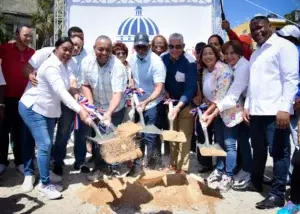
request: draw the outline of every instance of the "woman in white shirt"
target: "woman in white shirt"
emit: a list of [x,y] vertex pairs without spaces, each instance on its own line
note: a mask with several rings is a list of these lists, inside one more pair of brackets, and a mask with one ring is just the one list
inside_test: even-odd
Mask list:
[[[37,75],[38,85],[34,88],[29,83],[19,103],[19,112],[23,120],[29,129],[37,145],[38,150],[37,159],[41,182],[39,186],[39,190],[50,199],[60,198],[62,194],[58,191],[63,189],[57,185],[50,184],[50,173],[49,169],[50,159],[50,155],[56,118],[60,117],[61,113],[61,101],[72,110],[79,114],[80,118],[86,123],[89,123],[91,120],[88,113],[75,101],[68,91],[70,88],[70,81],[75,78],[67,69],[67,62],[72,58],[73,44],[69,37],[62,37],[57,40],[55,44],[55,50],[43,64],[38,68]],[[32,190],[35,181],[33,161],[34,157],[34,144],[28,136],[24,136],[25,143],[23,152],[28,154],[25,155],[33,157],[24,163],[24,168],[25,180],[30,180],[33,185],[28,187],[27,191]]]
[[[222,191],[227,191],[233,186],[233,171],[236,165],[236,142],[238,130],[238,124],[243,121],[243,108],[241,108],[240,104],[237,104],[232,107],[218,114],[218,116],[214,121],[215,141],[227,152],[226,161],[224,157],[217,157],[217,163],[216,168],[207,179],[208,183],[220,182],[218,185],[218,189]],[[212,103],[218,103],[224,98],[233,80],[233,70],[227,65],[220,61],[220,57],[219,53],[215,47],[211,45],[205,45],[200,54],[201,64],[204,69],[203,74],[203,95]],[[204,114],[204,118],[207,114],[208,110]]]
[[[222,47],[222,52],[226,61],[233,71],[234,79],[232,84],[227,92],[225,97],[214,105],[210,109],[217,107],[211,115],[209,115],[209,121],[212,121],[219,113],[236,106],[237,102],[241,102],[243,104],[246,97],[246,90],[248,85],[249,79],[249,62],[243,56],[243,49],[241,44],[237,41],[230,41],[225,43]],[[241,169],[239,173],[234,177],[234,182],[233,189],[238,189],[243,187],[249,183],[250,179],[250,173],[252,169],[252,158],[251,149],[249,141],[249,126],[243,122],[239,124],[238,137],[238,142],[241,158]]]

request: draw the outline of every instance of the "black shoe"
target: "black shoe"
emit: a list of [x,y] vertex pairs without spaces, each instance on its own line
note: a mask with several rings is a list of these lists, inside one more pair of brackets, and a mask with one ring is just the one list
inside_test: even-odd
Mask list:
[[74,164],[74,169],[76,170],[80,170],[81,173],[89,173],[90,171],[89,167],[88,167],[85,165],[84,164],[80,165]]
[[133,166],[129,172],[126,176],[129,177],[136,177],[140,175],[143,171],[141,167]]
[[236,191],[243,191],[256,192],[260,193],[264,191],[263,190],[262,186],[257,186],[255,185],[251,182],[249,182],[249,184],[245,186],[239,187],[237,186],[232,188]]
[[269,196],[260,202],[256,203],[256,208],[259,209],[271,209],[279,207],[283,207],[285,203],[284,199],[279,199],[278,197],[274,196]]
[[63,167],[61,166],[55,166],[54,164],[53,171],[52,169],[53,173],[55,173],[57,175],[62,176],[63,174]]

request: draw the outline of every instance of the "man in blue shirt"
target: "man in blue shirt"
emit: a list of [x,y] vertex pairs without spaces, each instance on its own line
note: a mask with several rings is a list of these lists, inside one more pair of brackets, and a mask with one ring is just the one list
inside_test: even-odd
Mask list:
[[171,153],[170,160],[171,158],[170,170],[177,170],[177,173],[184,173],[188,171],[189,165],[189,155],[191,143],[191,139],[193,132],[193,117],[190,113],[192,100],[196,93],[197,89],[197,67],[194,58],[189,54],[184,52],[185,43],[184,45],[183,35],[176,33],[170,35],[169,40],[169,52],[161,57],[166,67],[167,71],[165,86],[166,92],[169,98],[177,100],[176,104],[169,114],[169,118],[173,121],[175,131],[183,131],[187,138],[187,142],[183,143],[171,143]]
[[[161,58],[151,51],[149,42],[149,38],[147,34],[142,33],[138,33],[134,39],[134,46],[135,52],[130,61],[130,65],[135,87],[143,89],[145,93],[143,96],[139,97],[140,104],[137,106],[137,110],[143,112],[144,119],[146,125],[154,125],[160,128],[161,124],[160,118],[158,112],[162,110],[161,102],[163,98],[163,89],[166,76],[166,70]],[[158,148],[162,145],[158,135],[152,134],[144,134],[143,138],[141,142],[141,149],[144,154],[145,144],[147,145],[148,167],[154,169],[158,162],[158,157],[160,157],[160,152]],[[134,161],[133,167],[127,176],[131,176],[136,177],[141,173],[142,169],[142,158]]]

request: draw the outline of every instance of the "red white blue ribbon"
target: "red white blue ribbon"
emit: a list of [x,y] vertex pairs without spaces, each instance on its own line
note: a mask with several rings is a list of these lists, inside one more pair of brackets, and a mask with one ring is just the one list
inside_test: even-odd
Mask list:
[[194,117],[194,132],[195,136],[199,136],[198,135],[196,127],[197,123],[199,120],[198,110],[200,109],[201,112],[201,110],[200,106],[198,107],[197,107],[191,110],[190,112]]
[[142,96],[146,93],[145,92],[142,88],[127,88],[124,93],[126,94],[126,107],[130,107],[132,106],[131,102],[133,94],[137,94],[139,98],[140,97]]

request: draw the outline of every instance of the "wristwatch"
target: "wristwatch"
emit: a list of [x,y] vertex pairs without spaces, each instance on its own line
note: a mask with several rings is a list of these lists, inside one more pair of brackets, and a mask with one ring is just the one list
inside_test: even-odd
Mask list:
[[5,104],[1,104],[0,102],[0,107],[1,107],[5,108]]

